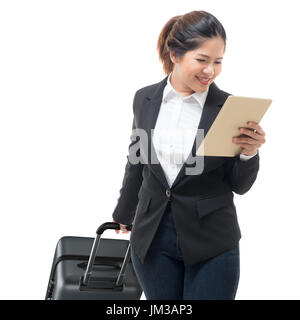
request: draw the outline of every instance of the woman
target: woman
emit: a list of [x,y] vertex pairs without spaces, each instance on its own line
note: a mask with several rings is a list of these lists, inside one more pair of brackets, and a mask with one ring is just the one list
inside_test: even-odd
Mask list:
[[[220,22],[212,15],[204,11],[193,11],[184,15],[171,18],[163,28],[158,40],[158,51],[165,72],[168,76],[158,83],[140,89],[136,92],[133,103],[134,118],[128,160],[118,203],[113,214],[113,221],[120,223],[122,232],[127,234],[126,225],[133,224],[130,237],[132,262],[140,283],[148,300],[161,299],[185,300],[192,299],[235,299],[239,278],[239,241],[241,237],[232,193],[243,194],[250,189],[256,179],[259,167],[259,159],[258,150],[265,141],[265,133],[257,123],[248,123],[246,128],[240,128],[241,135],[233,138],[233,142],[241,147],[241,154],[235,157],[203,157],[203,170],[198,174],[188,174],[190,160],[197,150],[195,136],[198,129],[203,129],[206,134],[229,94],[219,89],[214,82],[217,76],[221,73],[226,44],[226,33]],[[147,137],[137,133],[136,129],[143,129]],[[136,161],[137,155],[142,160]]]

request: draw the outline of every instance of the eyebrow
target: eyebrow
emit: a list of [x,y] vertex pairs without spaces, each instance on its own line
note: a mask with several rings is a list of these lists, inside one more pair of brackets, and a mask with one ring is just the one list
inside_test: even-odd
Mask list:
[[[211,58],[210,57],[204,54],[197,54],[203,56],[207,58]],[[217,57],[219,58],[215,58],[218,59],[223,59],[223,57]]]

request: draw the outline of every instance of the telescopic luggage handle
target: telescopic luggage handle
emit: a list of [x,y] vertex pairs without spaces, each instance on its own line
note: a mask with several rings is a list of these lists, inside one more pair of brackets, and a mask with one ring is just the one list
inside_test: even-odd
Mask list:
[[[101,235],[105,230],[110,229],[120,230],[120,224],[115,222],[106,222],[99,226],[97,230],[96,229],[96,234],[99,235]],[[126,229],[130,231],[132,227],[132,225],[128,225],[127,224]]]
[[[87,286],[89,280],[92,273],[92,269],[95,261],[96,255],[100,240],[102,234],[105,230],[110,229],[120,230],[120,224],[115,222],[106,222],[99,226],[96,232],[97,235],[96,235],[91,252],[88,262],[86,270],[82,279],[82,283],[80,283],[84,286]],[[120,271],[120,272],[116,281],[115,286],[120,286],[123,282],[124,277],[126,269],[127,266],[130,258],[130,242],[129,244],[126,251],[126,252]],[[132,224],[126,226],[126,228],[129,232],[132,228]]]

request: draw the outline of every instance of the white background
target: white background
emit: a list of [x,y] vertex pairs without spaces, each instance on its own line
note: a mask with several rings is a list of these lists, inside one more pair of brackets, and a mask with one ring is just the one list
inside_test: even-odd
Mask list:
[[[1,276],[0,299],[44,299],[56,243],[63,235],[94,236],[97,225],[110,220],[116,204],[124,173],[132,121],[132,102],[135,91],[144,86],[159,82],[165,77],[156,49],[157,38],[164,24],[173,16],[195,10],[205,10],[215,15],[223,25],[228,37],[222,72],[215,82],[222,89],[235,95],[241,95],[271,98],[273,103],[261,123],[266,133],[267,142],[260,150],[261,159],[259,175],[252,189],[243,196],[234,196],[242,232],[241,249],[241,276],[236,299],[300,299],[300,291],[299,172],[298,166],[299,152],[298,142],[299,122],[299,57],[298,32],[300,25],[296,1],[169,1],[40,1],[0,1],[0,234]],[[129,239],[129,235],[107,231],[104,237]]]

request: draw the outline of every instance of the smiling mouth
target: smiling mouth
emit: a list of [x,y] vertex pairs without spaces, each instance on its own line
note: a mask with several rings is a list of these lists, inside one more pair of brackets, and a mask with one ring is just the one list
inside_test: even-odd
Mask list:
[[212,78],[201,78],[197,76],[196,75],[197,80],[202,84],[208,84],[209,82]]

